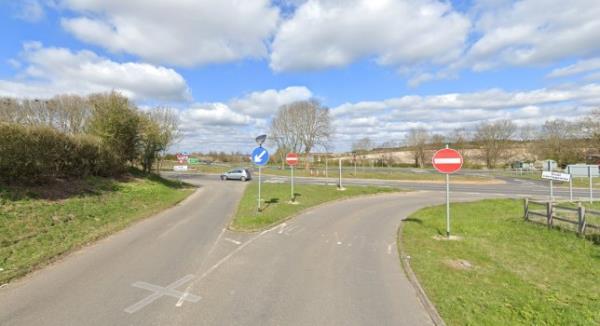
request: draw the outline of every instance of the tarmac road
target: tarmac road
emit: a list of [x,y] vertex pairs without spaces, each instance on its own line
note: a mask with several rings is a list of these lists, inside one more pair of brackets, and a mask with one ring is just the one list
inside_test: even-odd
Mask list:
[[[416,192],[367,197],[332,203],[309,210],[292,220],[265,232],[249,234],[225,231],[244,188],[242,182],[222,182],[211,176],[187,176],[186,181],[201,185],[200,190],[178,206],[134,225],[128,229],[81,250],[52,265],[0,289],[0,325],[331,325],[428,325],[432,322],[400,267],[396,244],[396,233],[400,220],[422,207],[443,202],[444,194],[437,192]],[[483,197],[469,193],[456,193],[453,200],[471,200]]]
[[[452,192],[498,195],[517,197],[529,197],[538,199],[547,200],[550,196],[550,190],[548,180],[532,180],[504,177],[495,178],[505,183],[492,184],[478,183],[469,184],[452,182],[451,176],[450,187]],[[342,180],[343,185],[385,186],[410,190],[437,191],[445,191],[446,188],[445,183],[410,181],[412,182],[393,180],[367,179],[353,179],[347,178]],[[177,178],[181,180],[213,180],[218,178],[218,175],[206,174],[178,173],[167,172],[163,175],[173,178]],[[338,178],[295,177],[295,183],[336,185],[338,182]],[[262,180],[267,183],[285,183],[289,182],[289,177],[283,176],[263,175]],[[589,196],[589,190],[582,188],[573,188],[573,199],[588,200]],[[555,198],[564,199],[570,199],[569,189],[564,187],[557,187],[555,184],[554,193]],[[596,190],[595,198],[600,198],[600,190]],[[258,177],[254,175],[255,180]]]

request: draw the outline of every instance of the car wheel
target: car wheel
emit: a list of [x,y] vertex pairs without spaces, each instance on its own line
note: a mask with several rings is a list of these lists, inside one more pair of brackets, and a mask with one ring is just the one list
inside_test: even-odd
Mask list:
[[246,177],[242,176],[240,180],[243,182],[247,181],[246,180]]
[[227,177],[225,176],[221,176],[221,180],[224,181],[228,180],[227,179]]

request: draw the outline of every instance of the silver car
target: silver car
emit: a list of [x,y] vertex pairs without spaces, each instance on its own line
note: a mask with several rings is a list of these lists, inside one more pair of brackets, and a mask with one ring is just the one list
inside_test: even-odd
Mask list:
[[238,168],[237,168],[224,173],[220,176],[221,180],[236,180],[247,181],[252,179],[251,173],[248,169]]

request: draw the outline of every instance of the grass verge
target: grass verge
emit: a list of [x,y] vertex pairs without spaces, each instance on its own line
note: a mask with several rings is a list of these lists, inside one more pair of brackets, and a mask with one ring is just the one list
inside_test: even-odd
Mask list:
[[440,206],[423,209],[405,220],[400,240],[411,260],[411,266],[430,299],[448,325],[600,325],[600,247],[569,232],[552,229],[524,221],[521,200],[486,200],[473,203],[452,204],[452,224],[453,234],[464,238],[457,241],[438,240],[445,231],[445,207]]
[[263,201],[261,211],[257,212],[258,183],[254,182],[248,185],[240,202],[235,216],[230,227],[231,229],[241,231],[256,231],[266,229],[291,217],[308,208],[330,201],[364,195],[395,192],[399,189],[380,187],[368,187],[356,186],[347,188],[345,191],[338,191],[335,186],[315,185],[300,184],[295,186],[296,201],[299,203],[295,205],[287,203],[290,201],[291,193],[289,184],[266,184],[262,185],[261,194]]
[[[445,181],[445,175],[438,173],[419,173],[404,171],[400,171],[391,169],[387,172],[383,171],[372,171],[358,169],[355,175],[353,171],[345,170],[341,173],[344,179],[369,179],[386,180],[409,181],[423,181],[440,183]],[[464,183],[479,183],[484,184],[488,183],[495,184],[503,182],[491,178],[478,176],[464,175],[453,175],[451,178],[453,182]],[[294,170],[295,176],[302,177],[325,177],[324,170],[315,171],[312,176],[308,170],[302,168]],[[291,171],[274,168],[263,170],[264,174],[289,176]],[[329,172],[329,178],[338,178],[338,170],[332,168]]]
[[182,200],[193,192],[192,188],[180,183],[166,180],[156,176],[143,177],[138,176],[120,180],[93,178],[45,187],[34,188],[0,188],[0,284],[23,275],[61,255],[88,243],[122,229],[134,222],[173,205]]

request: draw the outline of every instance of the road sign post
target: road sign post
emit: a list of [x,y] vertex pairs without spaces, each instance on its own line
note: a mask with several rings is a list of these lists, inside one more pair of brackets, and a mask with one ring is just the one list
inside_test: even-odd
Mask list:
[[298,164],[299,160],[299,158],[298,154],[294,153],[288,153],[286,156],[286,162],[291,168],[291,203],[295,203],[294,180],[294,166]]
[[571,177],[569,181],[569,192],[570,200],[572,203],[573,199],[573,189],[572,178],[572,174]]
[[589,185],[589,202],[592,203],[593,201],[593,187],[592,170],[591,171],[592,166],[590,165],[588,165],[588,169]]
[[342,179],[342,160],[343,159],[339,158],[339,175],[338,190],[345,190],[345,188],[343,188]]
[[450,237],[450,174],[458,171],[461,169],[463,162],[463,157],[458,151],[451,149],[446,144],[446,148],[438,151],[433,155],[432,159],[432,163],[434,167],[438,172],[446,174],[446,234],[449,239]]
[[[550,179],[550,201],[553,202],[554,200],[553,182],[553,179]],[[553,170],[553,166],[551,161],[548,161],[548,171],[552,172]]]
[[260,212],[261,206],[261,168],[268,163],[269,159],[269,154],[267,150],[262,147],[262,144],[265,140],[267,136],[264,135],[257,137],[256,141],[260,146],[254,149],[251,155],[251,159],[254,164],[258,166],[259,175],[258,186],[258,200],[257,211]]

